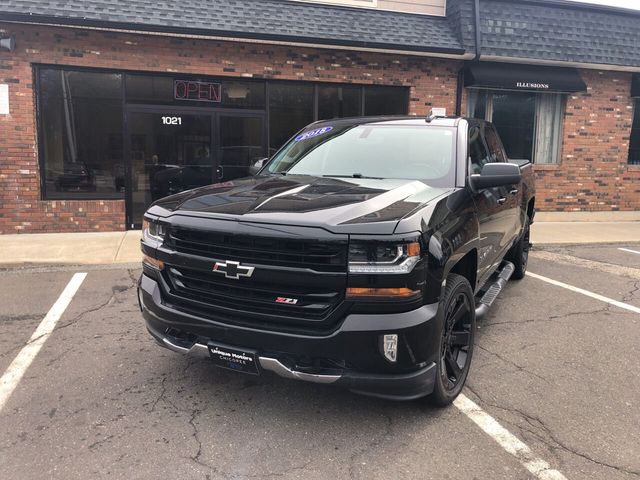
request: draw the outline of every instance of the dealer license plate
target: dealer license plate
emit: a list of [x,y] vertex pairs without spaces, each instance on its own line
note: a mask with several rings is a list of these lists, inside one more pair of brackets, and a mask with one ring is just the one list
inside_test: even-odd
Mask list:
[[223,345],[210,343],[208,346],[211,359],[215,365],[224,368],[251,374],[258,375],[260,372],[257,361],[257,354],[255,351],[240,349]]

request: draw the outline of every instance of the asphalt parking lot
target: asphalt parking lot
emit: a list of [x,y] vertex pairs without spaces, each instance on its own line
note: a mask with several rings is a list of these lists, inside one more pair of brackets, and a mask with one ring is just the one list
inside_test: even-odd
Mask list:
[[[37,268],[0,271],[0,374],[10,367],[76,271],[88,274],[41,349],[0,409],[0,479],[174,478],[293,478],[316,479],[339,478],[504,479],[563,478],[534,474],[459,408],[433,409],[418,403],[395,403],[363,397],[327,387],[285,380],[272,375],[253,377],[217,369],[205,359],[189,359],[157,347],[143,327],[134,287],[141,270],[135,266],[104,268]],[[535,275],[509,284],[479,326],[473,362],[464,395],[567,479],[640,479],[640,314],[631,310],[640,307],[640,244],[620,245],[558,246],[535,249],[528,269]],[[626,308],[606,302],[607,298],[633,308]]]

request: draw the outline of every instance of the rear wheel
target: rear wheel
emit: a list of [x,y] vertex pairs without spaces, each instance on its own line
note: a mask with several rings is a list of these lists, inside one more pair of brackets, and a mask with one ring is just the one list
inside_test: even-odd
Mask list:
[[476,325],[474,296],[470,285],[465,277],[455,274],[449,274],[441,303],[443,315],[443,322],[440,334],[440,345],[438,358],[436,363],[437,371],[433,393],[427,398],[434,406],[448,406],[461,392],[468,374],[472,358],[474,337]]
[[507,260],[511,261],[515,268],[512,278],[518,280],[524,278],[526,272],[530,247],[530,221],[527,215],[525,222],[522,235],[518,241],[514,246],[507,257]]

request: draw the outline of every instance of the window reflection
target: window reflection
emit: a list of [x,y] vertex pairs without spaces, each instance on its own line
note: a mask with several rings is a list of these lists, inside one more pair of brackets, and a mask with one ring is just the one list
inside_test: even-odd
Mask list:
[[562,139],[562,119],[564,108],[564,96],[559,93],[545,93],[476,90],[472,88],[469,92],[468,112],[472,117],[486,119],[494,124],[501,138],[508,157],[514,159],[529,159],[536,163],[558,163],[560,159],[560,154]]
[[270,150],[271,154],[282,145],[297,131],[313,121],[314,117],[313,105],[314,101],[314,85],[306,84],[273,83],[269,88]]
[[357,116],[361,115],[362,91],[360,87],[324,86],[320,86],[318,90],[318,120],[345,117]]
[[124,181],[124,168],[123,164],[121,75],[112,73],[67,72],[55,69],[39,70],[39,82],[40,88],[39,109],[44,158],[44,179],[45,195],[50,198],[96,197],[123,197]]
[[366,86],[364,90],[365,102],[365,115],[402,115],[407,113],[408,99],[408,90],[403,88],[380,86]]

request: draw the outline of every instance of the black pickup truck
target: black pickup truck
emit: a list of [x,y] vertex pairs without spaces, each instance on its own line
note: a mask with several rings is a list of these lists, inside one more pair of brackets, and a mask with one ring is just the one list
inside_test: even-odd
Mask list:
[[145,214],[142,243],[143,271],[139,285],[139,301],[149,332],[163,346],[178,352],[209,357],[218,366],[258,375],[268,370],[286,378],[342,386],[352,391],[390,399],[411,400],[427,396],[436,405],[447,405],[459,394],[467,377],[472,357],[476,319],[485,312],[510,277],[521,279],[525,273],[535,198],[533,174],[529,161],[508,160],[493,124],[467,118],[366,117],[317,122],[296,134],[253,176],[184,192],[156,201]]

